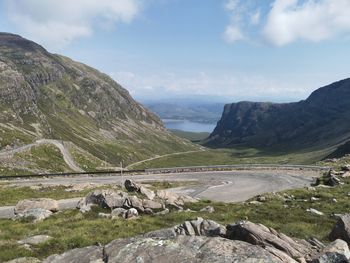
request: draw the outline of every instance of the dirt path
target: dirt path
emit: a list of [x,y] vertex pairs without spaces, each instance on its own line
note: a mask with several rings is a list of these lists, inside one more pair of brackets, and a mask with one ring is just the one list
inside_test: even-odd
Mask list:
[[70,153],[61,141],[49,139],[40,139],[42,140],[38,140],[34,143],[26,145],[13,149],[6,151],[4,151],[0,152],[0,158],[8,158],[14,155],[14,154],[29,150],[31,148],[35,146],[46,144],[51,144],[58,148],[60,151],[66,164],[70,167],[69,168],[76,172],[83,172],[83,171],[75,162]]

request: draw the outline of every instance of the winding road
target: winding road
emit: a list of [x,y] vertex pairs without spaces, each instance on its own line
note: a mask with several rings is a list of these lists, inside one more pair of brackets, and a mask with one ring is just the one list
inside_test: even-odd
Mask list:
[[31,144],[25,145],[14,149],[3,151],[0,152],[0,158],[7,158],[14,155],[14,154],[22,152],[30,149],[33,147],[46,144],[51,144],[58,148],[60,151],[66,164],[70,167],[69,168],[75,172],[83,172],[83,170],[76,164],[69,151],[64,145],[61,141],[50,139],[41,139]]
[[[70,185],[84,183],[92,183],[105,185],[110,184],[120,184],[126,179],[131,179],[139,183],[147,183],[155,181],[184,182],[188,182],[188,185],[168,190],[180,194],[186,194],[196,198],[207,199],[214,201],[231,202],[241,202],[260,194],[310,186],[316,177],[320,177],[320,172],[308,170],[295,169],[295,170],[285,169],[276,170],[266,169],[254,170],[220,171],[179,173],[177,174],[150,174],[122,176],[118,175],[108,176],[85,176],[59,177],[40,179],[17,179],[9,181],[12,185],[22,186],[43,185],[49,186],[62,185]],[[60,209],[75,208],[79,198],[59,200]],[[8,206],[6,207],[0,207],[0,218],[10,218],[14,216],[13,212],[14,206]]]

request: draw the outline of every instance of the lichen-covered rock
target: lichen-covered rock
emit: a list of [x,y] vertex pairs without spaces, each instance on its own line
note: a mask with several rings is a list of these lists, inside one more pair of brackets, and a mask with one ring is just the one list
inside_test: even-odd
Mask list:
[[268,228],[262,225],[258,225],[248,221],[242,221],[235,224],[227,225],[226,237],[233,240],[239,240],[247,242],[251,244],[260,246],[264,247],[271,246],[285,253],[290,257],[295,258],[299,258],[313,253],[311,244],[308,244],[305,242],[301,244],[289,237],[281,233],[278,233],[276,230]]
[[42,262],[44,263],[77,263],[103,263],[104,256],[103,255],[103,247],[95,246],[89,246],[91,247],[80,248],[74,249],[66,252],[60,255],[53,255],[47,258]]
[[249,263],[258,262],[270,262],[281,263],[282,261],[277,257],[260,247],[251,245],[241,241],[234,241],[218,237],[214,237],[210,238],[206,237],[190,236],[179,236],[173,239],[165,239],[140,237],[128,239],[114,240],[105,247],[105,252],[109,262],[118,263],[127,263],[142,262],[146,263],[157,262],[176,263],[180,262],[187,263],[195,263],[199,262],[208,263],[220,263],[245,262]]
[[38,245],[42,243],[46,242],[51,239],[52,239],[52,237],[47,235],[38,235],[34,236],[28,237],[17,242],[19,244]]
[[35,208],[27,210],[26,209],[23,213],[19,213],[14,217],[14,221],[15,220],[23,218],[32,218],[33,220],[33,222],[39,222],[49,217],[53,214],[51,211],[40,208]]
[[27,210],[37,208],[39,208],[51,211],[51,212],[55,212],[59,211],[59,205],[57,201],[52,199],[46,198],[39,198],[35,199],[27,199],[19,201],[16,205],[14,210],[15,214],[22,214]]
[[312,261],[312,263],[342,263],[349,262],[350,257],[350,253],[348,245],[345,241],[338,239],[337,239],[324,248],[322,250]]

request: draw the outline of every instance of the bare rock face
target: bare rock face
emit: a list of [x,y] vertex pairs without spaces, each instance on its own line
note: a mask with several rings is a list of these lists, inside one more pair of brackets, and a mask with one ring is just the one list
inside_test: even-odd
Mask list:
[[329,239],[332,241],[333,241],[337,239],[341,239],[345,241],[349,244],[350,244],[350,214],[346,214],[341,216],[340,217],[329,235]]
[[89,246],[91,247],[88,247],[76,249],[71,250],[60,255],[53,255],[44,260],[43,263],[61,263],[65,262],[74,263],[103,263],[103,247],[93,246]]
[[186,221],[182,224],[174,227],[175,232],[179,235],[200,236],[206,236],[210,237],[221,236],[221,237],[225,236],[226,232],[226,231],[225,227],[211,220],[205,220],[202,218],[198,217],[196,220]]
[[104,248],[109,262],[119,263],[120,262],[126,263],[137,262],[165,262],[169,263],[188,262],[231,262],[283,262],[262,248],[239,241],[233,241],[218,237],[214,238],[203,237],[179,236],[173,239],[141,238],[140,237],[123,240],[119,240],[113,241]]
[[258,225],[247,221],[243,221],[236,224],[232,224],[227,226],[226,237],[233,240],[241,240],[247,242],[251,244],[260,246],[265,247],[273,247],[284,253],[292,258],[301,258],[307,256],[311,256],[313,253],[311,244],[307,244],[306,242],[300,243],[285,235],[276,231],[276,230],[268,228],[262,225]]
[[59,209],[59,205],[57,201],[52,199],[46,198],[39,198],[37,199],[27,199],[19,201],[16,206],[14,210],[15,214],[22,214],[26,211],[30,209],[40,208],[43,209],[48,210],[52,212],[57,212]]

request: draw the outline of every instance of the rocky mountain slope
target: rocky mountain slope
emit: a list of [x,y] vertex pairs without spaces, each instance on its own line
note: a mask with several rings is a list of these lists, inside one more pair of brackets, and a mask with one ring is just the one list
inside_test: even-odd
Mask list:
[[193,145],[169,133],[164,127],[160,119],[134,100],[125,89],[106,75],[92,68],[62,56],[49,53],[42,47],[35,43],[16,35],[0,33],[0,147],[2,151],[31,143],[39,139],[53,139],[70,143],[71,148],[82,155],[104,161],[112,165],[117,165],[121,161],[128,163],[161,154],[194,149]]
[[241,145],[258,148],[263,148],[287,150],[297,150],[309,148],[321,149],[334,146],[346,142],[350,137],[350,79],[345,79],[314,91],[306,100],[294,103],[274,104],[276,103],[242,102],[225,105],[223,114],[215,129],[206,142],[208,145],[216,147],[228,147]]

